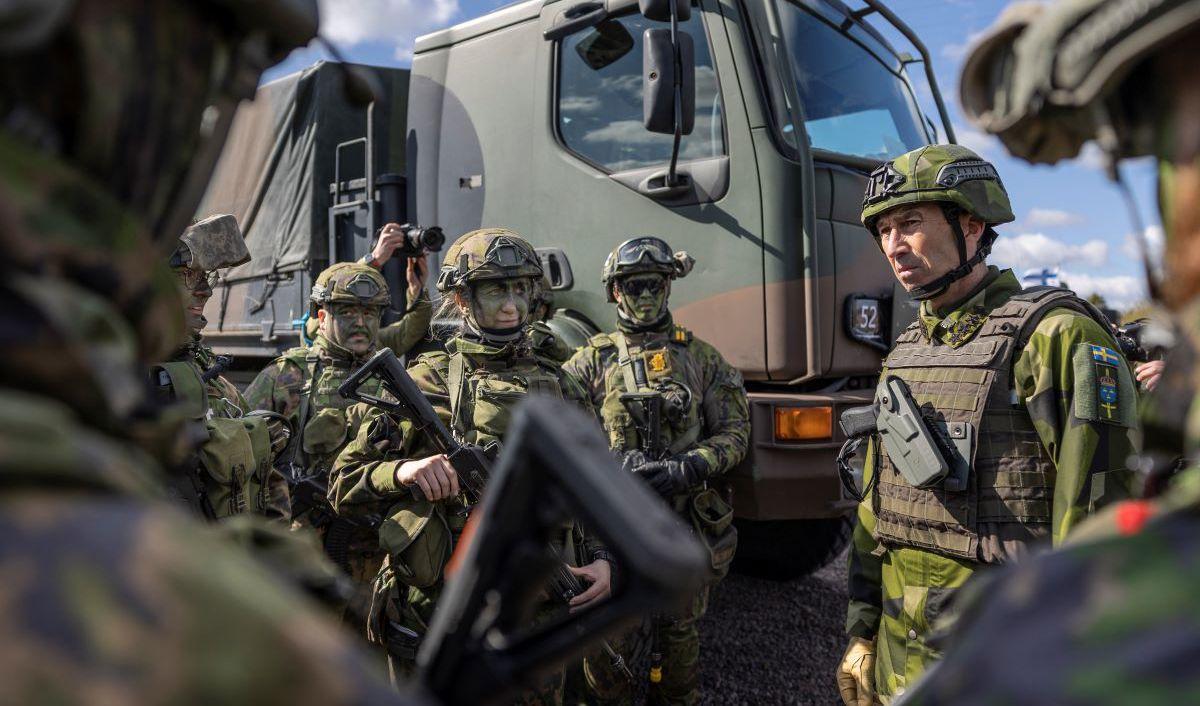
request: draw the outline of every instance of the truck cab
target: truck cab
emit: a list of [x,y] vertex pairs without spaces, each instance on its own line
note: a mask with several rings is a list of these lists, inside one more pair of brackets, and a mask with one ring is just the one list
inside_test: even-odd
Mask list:
[[603,258],[617,243],[637,235],[655,235],[696,257],[696,270],[673,286],[671,304],[675,320],[715,346],[745,377],[752,413],[752,448],[745,461],[727,477],[743,538],[740,551],[742,565],[782,577],[803,574],[842,549],[853,502],[842,492],[834,459],[843,439],[835,420],[844,408],[869,402],[884,353],[915,312],[858,216],[867,175],[884,160],[939,139],[932,121],[923,116],[906,68],[914,59],[897,51],[868,19],[883,20],[921,53],[946,135],[953,136],[923,47],[902,22],[876,0],[855,11],[835,0],[695,0],[676,28],[691,37],[694,84],[693,128],[679,139],[677,184],[668,178],[675,136],[646,130],[644,92],[657,73],[647,67],[650,31],[670,26],[641,14],[637,0],[527,0],[416,40],[408,107],[407,171],[411,220],[460,234],[482,226],[512,227],[537,246],[561,249],[574,275],[574,287],[555,296],[562,331],[612,330],[616,317],[599,281]]

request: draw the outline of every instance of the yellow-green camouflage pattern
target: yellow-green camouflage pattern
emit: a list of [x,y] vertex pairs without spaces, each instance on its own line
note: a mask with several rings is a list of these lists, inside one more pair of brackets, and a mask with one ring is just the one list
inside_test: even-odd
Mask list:
[[[661,387],[667,396],[676,395],[675,383],[690,389],[690,404],[677,415],[663,414],[663,446],[672,454],[695,453],[705,460],[709,478],[718,478],[738,464],[746,454],[749,442],[749,407],[741,376],[714,347],[672,323],[669,316],[665,324],[653,331],[632,334],[622,331],[596,335],[563,366],[584,383],[589,399],[603,423],[612,449],[625,452],[639,447],[639,435],[618,397],[626,388],[615,339],[623,336],[631,357],[643,360],[649,385]],[[704,614],[711,584],[694,597],[689,608],[677,615],[652,618],[650,628],[662,654],[662,680],[650,692],[654,703],[689,704],[699,703],[699,661],[700,643],[697,622]],[[591,698],[602,704],[631,704],[636,690],[603,652],[585,658],[584,675]],[[675,509],[690,523],[690,500],[703,490],[697,489],[675,500]],[[629,653],[636,635],[626,634],[617,647]]]
[[[426,435],[416,432],[409,421],[396,421],[377,408],[355,405],[362,418],[357,434],[339,454],[330,476],[330,498],[338,514],[355,519],[371,515],[384,517],[376,545],[388,553],[377,592],[386,592],[382,599],[388,606],[386,616],[423,636],[443,587],[444,567],[466,522],[468,506],[463,495],[436,503],[414,500],[408,487],[397,485],[395,471],[406,460],[423,458],[437,453]],[[464,441],[482,446],[501,441],[513,408],[528,393],[513,381],[551,378],[562,397],[590,410],[582,384],[551,361],[535,355],[527,336],[501,347],[459,337],[448,340],[445,351],[422,354],[407,371],[449,429],[455,429],[449,401],[451,358],[458,355],[463,361],[467,392],[459,416],[465,423]],[[546,704],[562,703],[563,672],[559,671],[520,698],[519,703]],[[547,603],[538,612],[539,621],[562,613],[566,607]],[[586,556],[597,544],[585,537],[583,552]],[[564,531],[564,544],[576,532]],[[401,672],[412,668],[400,661]]]
[[[1095,344],[1119,351],[1110,333],[1090,318],[1068,309],[1052,309],[1036,327],[1028,343],[1014,361],[1013,380],[1016,403],[1028,411],[1041,440],[1056,466],[1056,481],[1052,508],[1051,543],[1058,546],[1070,531],[1098,507],[1129,495],[1132,478],[1124,463],[1135,447],[1136,429],[1122,424],[1079,419],[1074,401],[1078,394],[1095,394],[1094,389],[1081,389],[1072,355],[1077,344]],[[909,547],[883,549],[873,535],[875,522],[870,495],[858,508],[850,559],[847,634],[877,640],[876,687],[885,700],[898,693],[942,655],[926,642],[932,625],[955,592],[981,565]],[[966,344],[982,324],[977,305],[985,312],[996,309],[1021,289],[1016,277],[1008,270],[991,274],[981,289],[947,312],[934,312],[928,302],[921,303],[920,318],[925,334],[949,345]],[[868,446],[865,465],[868,480],[874,464],[873,444]],[[1133,374],[1123,360],[1118,374],[1127,379]],[[1136,405],[1136,400],[1123,400],[1121,404]],[[1103,488],[1095,480],[1103,477]]]

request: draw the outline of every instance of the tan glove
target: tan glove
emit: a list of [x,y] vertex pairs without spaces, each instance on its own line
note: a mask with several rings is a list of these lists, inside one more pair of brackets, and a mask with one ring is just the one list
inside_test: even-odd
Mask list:
[[846,706],[871,706],[876,702],[874,679],[875,657],[875,641],[857,637],[852,637],[837,670],[837,682],[842,702]]

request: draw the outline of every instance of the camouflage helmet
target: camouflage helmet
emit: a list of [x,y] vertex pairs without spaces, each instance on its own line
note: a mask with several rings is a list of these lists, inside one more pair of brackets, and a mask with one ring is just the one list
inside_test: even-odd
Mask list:
[[169,263],[171,267],[189,267],[207,272],[235,266],[248,262],[251,257],[236,219],[233,215],[224,214],[211,216],[195,223],[188,228],[180,238],[180,243],[171,257]]
[[1011,222],[1014,218],[1007,193],[994,166],[966,147],[950,144],[927,146],[911,151],[883,164],[871,174],[864,197],[861,218],[863,225],[873,233],[875,219],[885,211],[903,204],[937,202],[955,205],[983,220],[989,226]]
[[470,232],[457,239],[448,249],[437,280],[438,291],[445,292],[460,288],[477,281],[523,277],[541,278],[544,273],[541,263],[533,247],[516,232],[502,228],[486,228]]
[[1052,163],[1076,156],[1087,141],[1098,139],[1101,147],[1117,158],[1153,153],[1157,129],[1164,112],[1153,93],[1161,83],[1144,74],[1149,59],[1200,25],[1200,0],[1160,0],[1153,2],[1125,2],[1109,0],[1067,0],[1049,5],[1026,3],[1011,6],[974,46],[964,64],[959,90],[965,116],[981,128],[998,136],[1013,155],[1034,163]]
[[693,268],[695,260],[684,251],[673,252],[668,244],[660,238],[649,236],[642,236],[628,239],[617,246],[606,258],[602,267],[601,278],[609,302],[615,302],[614,287],[616,280],[627,275],[650,273],[661,273],[672,279],[685,277]]
[[314,318],[318,309],[333,303],[343,303],[382,307],[387,307],[391,303],[389,288],[382,274],[371,266],[358,262],[344,262],[334,264],[320,273],[312,288],[310,299],[310,313]]

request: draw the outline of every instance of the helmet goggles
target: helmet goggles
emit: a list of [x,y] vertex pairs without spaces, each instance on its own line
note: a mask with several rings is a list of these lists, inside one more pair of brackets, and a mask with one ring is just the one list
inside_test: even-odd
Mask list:
[[656,264],[670,267],[673,263],[673,253],[663,240],[653,237],[642,237],[628,240],[617,249],[615,266],[620,267],[625,267],[638,264],[647,259]]

